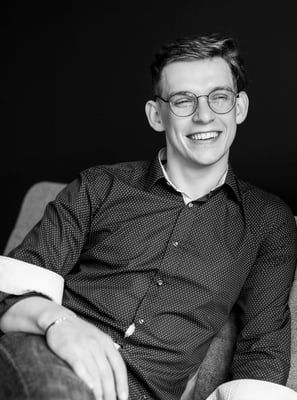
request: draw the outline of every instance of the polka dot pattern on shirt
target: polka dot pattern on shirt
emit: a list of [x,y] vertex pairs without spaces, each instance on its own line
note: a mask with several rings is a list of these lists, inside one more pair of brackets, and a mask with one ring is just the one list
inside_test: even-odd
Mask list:
[[[56,200],[48,205],[44,217],[18,248],[11,253],[12,257],[50,269],[63,275],[65,279],[65,291],[63,304],[107,333],[120,345],[120,351],[128,367],[131,400],[143,398],[169,400],[179,399],[190,373],[194,371],[202,360],[213,337],[223,325],[234,305],[238,313],[240,335],[232,368],[233,378],[254,378],[282,382],[287,372],[290,327],[289,312],[286,303],[295,268],[297,243],[295,222],[291,210],[277,197],[237,179],[230,166],[225,184],[204,197],[186,205],[181,195],[166,183],[157,158],[152,163],[144,161],[94,167],[82,172],[80,176],[58,195]],[[132,334],[125,335],[130,326],[134,325]]]

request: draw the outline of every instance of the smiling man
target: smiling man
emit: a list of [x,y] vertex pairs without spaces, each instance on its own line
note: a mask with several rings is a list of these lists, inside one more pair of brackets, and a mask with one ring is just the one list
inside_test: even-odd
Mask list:
[[[237,83],[226,60],[219,57],[213,57],[208,59],[172,62],[165,66],[161,74],[159,83],[156,96],[157,102],[149,101],[146,106],[146,111],[150,125],[157,131],[165,131],[166,135],[167,172],[177,186],[195,200],[206,194],[218,183],[227,169],[230,147],[235,137],[237,125],[245,120],[248,109],[248,97],[244,91],[237,92]],[[198,181],[199,185],[192,183]]]
[[9,400],[19,398],[45,400],[62,398],[108,400],[125,399],[169,400],[192,399],[193,391],[184,392],[189,378],[197,371],[213,338],[226,322],[232,310],[237,314],[238,334],[235,355],[229,372],[230,382],[212,393],[210,399],[230,399],[234,382],[237,392],[246,393],[248,384],[253,383],[253,399],[263,398],[263,385],[277,385],[277,390],[287,394],[290,389],[284,387],[288,374],[290,362],[290,319],[288,299],[297,261],[297,234],[293,213],[282,200],[237,178],[229,163],[230,148],[235,138],[237,126],[245,120],[248,110],[245,71],[234,40],[217,35],[183,38],[163,46],[152,64],[152,73],[155,95],[144,107],[151,128],[165,134],[166,145],[153,160],[96,166],[84,171],[49,204],[41,221],[25,239],[23,243],[6,257],[0,257],[1,320],[0,327],[4,334],[0,342],[0,397]]

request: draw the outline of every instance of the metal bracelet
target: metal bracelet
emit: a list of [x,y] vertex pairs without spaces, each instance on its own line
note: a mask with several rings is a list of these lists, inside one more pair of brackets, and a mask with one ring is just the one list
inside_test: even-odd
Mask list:
[[77,316],[75,315],[67,315],[69,316],[64,316],[57,319],[50,323],[45,330],[44,335],[46,336],[48,332],[51,327],[62,322],[71,318],[77,318]]

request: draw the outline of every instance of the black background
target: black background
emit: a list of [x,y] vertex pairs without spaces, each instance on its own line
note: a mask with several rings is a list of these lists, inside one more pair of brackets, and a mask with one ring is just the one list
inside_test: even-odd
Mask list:
[[114,2],[63,1],[57,2],[2,2],[0,7],[1,41],[1,110],[1,138],[0,253],[15,222],[24,193],[34,183],[41,180],[70,182],[81,170],[97,164],[151,158],[164,143],[163,134],[155,133],[148,125],[144,112],[144,104],[152,95],[149,67],[154,53],[163,42],[186,34],[219,32],[234,36],[240,43],[249,76],[250,111],[247,121],[240,126],[231,154],[232,165],[239,176],[282,197],[297,215],[295,182],[297,175],[296,139],[297,91],[296,77],[297,71],[296,20],[295,1],[281,1],[277,7],[269,2],[208,1],[165,1]]

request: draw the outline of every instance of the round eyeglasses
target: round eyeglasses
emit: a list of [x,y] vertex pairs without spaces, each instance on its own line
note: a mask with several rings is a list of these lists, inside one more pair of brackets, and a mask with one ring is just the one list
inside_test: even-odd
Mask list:
[[225,114],[229,112],[234,108],[238,94],[227,88],[221,89],[215,89],[207,95],[201,95],[197,96],[191,92],[181,92],[175,93],[169,96],[167,100],[155,94],[155,97],[169,104],[171,110],[174,115],[181,117],[186,117],[191,115],[195,113],[198,107],[198,99],[201,97],[206,97],[209,108],[216,114]]

